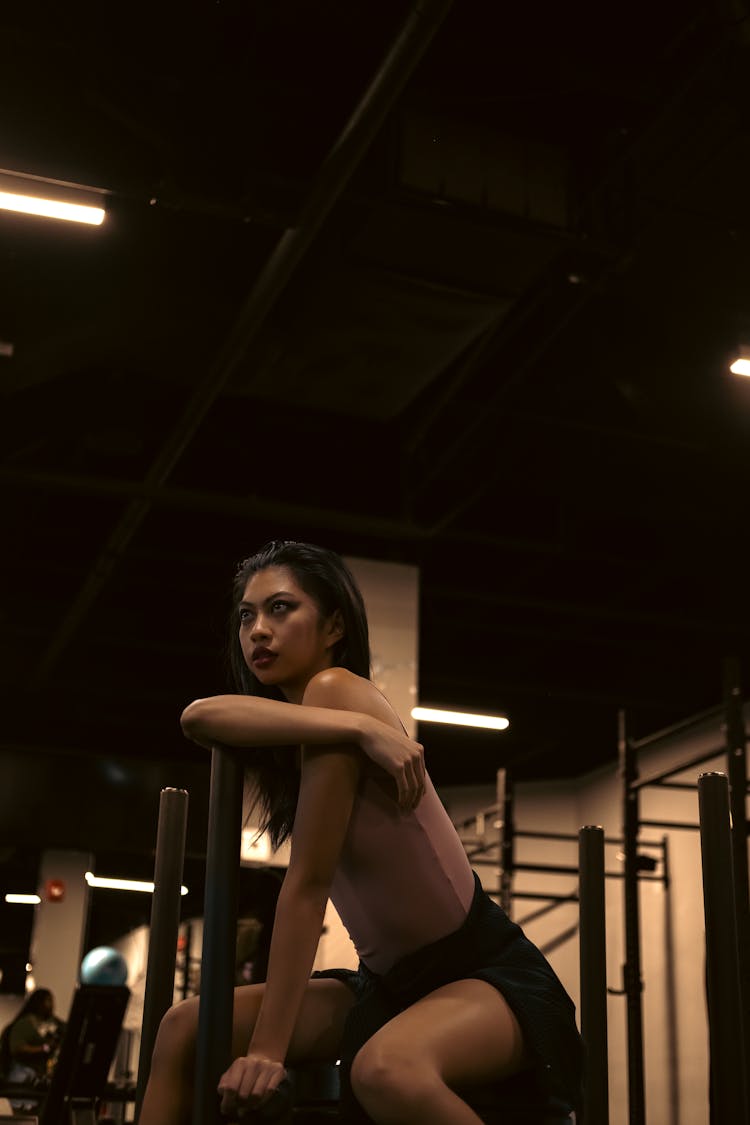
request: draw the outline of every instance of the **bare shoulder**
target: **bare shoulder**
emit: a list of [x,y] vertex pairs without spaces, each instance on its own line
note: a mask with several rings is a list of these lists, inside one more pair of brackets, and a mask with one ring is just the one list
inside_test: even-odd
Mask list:
[[396,713],[386,698],[372,682],[341,667],[334,667],[319,672],[309,681],[303,697],[303,704],[336,709],[356,711],[369,715],[400,730],[401,724]]

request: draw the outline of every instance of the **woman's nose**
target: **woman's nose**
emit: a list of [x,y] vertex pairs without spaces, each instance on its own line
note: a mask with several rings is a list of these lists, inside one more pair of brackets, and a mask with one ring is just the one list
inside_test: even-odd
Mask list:
[[267,637],[270,634],[265,619],[262,615],[258,614],[254,620],[251,632],[251,637],[254,641],[257,638]]

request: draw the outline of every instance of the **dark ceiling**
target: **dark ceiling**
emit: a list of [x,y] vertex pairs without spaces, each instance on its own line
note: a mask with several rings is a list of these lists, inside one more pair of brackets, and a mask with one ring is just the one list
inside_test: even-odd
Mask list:
[[226,595],[236,562],[270,537],[305,538],[351,555],[416,564],[421,569],[420,692],[422,702],[508,713],[512,727],[503,737],[421,729],[437,784],[490,781],[501,763],[521,778],[573,777],[615,757],[618,707],[639,736],[720,701],[722,657],[748,655],[747,510],[750,383],[729,375],[726,360],[750,325],[750,70],[743,3],[637,0],[615,14],[599,4],[509,5],[479,0],[415,4],[385,0],[219,0],[191,5],[68,5],[48,22],[29,4],[2,11],[0,167],[109,190],[107,222],[93,229],[0,213],[0,339],[14,349],[0,360],[2,527],[2,826],[5,842],[147,852],[153,844],[159,786],[188,784],[194,797],[190,848],[198,853],[205,820],[206,755],[182,740],[177,717],[189,699],[224,689],[222,651]]

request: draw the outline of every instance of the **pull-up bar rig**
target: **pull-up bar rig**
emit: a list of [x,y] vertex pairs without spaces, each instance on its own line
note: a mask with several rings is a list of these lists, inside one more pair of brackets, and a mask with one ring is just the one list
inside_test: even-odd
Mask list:
[[[699,830],[699,823],[640,818],[640,794],[647,786],[696,791],[696,783],[673,780],[676,775],[717,758],[722,753],[726,754],[731,818],[731,862],[732,899],[735,904],[738,941],[740,999],[744,1013],[750,1011],[750,908],[748,898],[748,883],[746,794],[748,790],[744,718],[738,661],[724,661],[724,704],[637,742],[626,735],[625,715],[620,711],[618,725],[618,750],[622,783],[622,808],[624,843],[624,881],[625,958],[623,981],[627,1010],[629,1125],[646,1125],[645,1107],[640,939],[640,916],[638,896],[640,827],[660,828],[666,831]],[[691,736],[701,747],[676,765],[639,776],[637,758],[639,751],[655,748],[657,744],[679,743]],[[714,732],[717,720],[722,721],[723,745]],[[745,1070],[750,1074],[750,1056],[745,1043]],[[707,728],[696,735],[696,728]]]

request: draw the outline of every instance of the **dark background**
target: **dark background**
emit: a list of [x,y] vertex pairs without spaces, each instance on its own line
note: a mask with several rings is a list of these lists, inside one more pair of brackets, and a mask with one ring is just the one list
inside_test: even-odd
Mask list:
[[[618,708],[637,737],[720,702],[723,658],[748,652],[747,512],[750,382],[730,376],[727,363],[749,330],[750,71],[745,4],[695,0],[636,1],[614,17],[598,4],[514,5],[457,1],[335,194],[329,154],[347,147],[345,128],[411,11],[402,1],[221,0],[187,6],[79,5],[41,21],[29,5],[2,12],[0,167],[109,190],[107,221],[97,229],[0,213],[0,339],[14,348],[0,363],[0,658],[2,662],[0,825],[4,890],[32,890],[41,847],[90,848],[102,874],[150,874],[159,788],[183,784],[192,792],[188,853],[199,864],[205,841],[206,755],[182,739],[177,717],[188,700],[225,688],[222,653],[228,589],[236,563],[270,537],[310,539],[351,555],[416,564],[421,572],[419,695],[424,703],[508,713],[512,726],[503,736],[421,728],[436,784],[490,782],[503,764],[520,779],[574,777],[616,757]],[[271,256],[294,239],[306,243],[281,285],[268,287]]]

